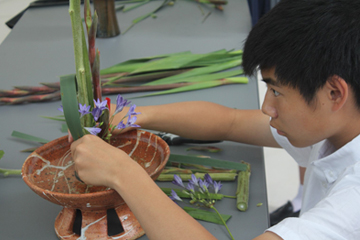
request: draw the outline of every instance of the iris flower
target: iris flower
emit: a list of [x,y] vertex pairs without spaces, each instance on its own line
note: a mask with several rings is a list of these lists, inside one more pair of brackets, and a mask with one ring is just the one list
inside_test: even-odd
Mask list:
[[93,109],[92,114],[94,118],[95,121],[97,121],[101,115],[102,114],[102,110],[99,108],[97,107]]
[[81,113],[81,117],[82,117],[87,114],[92,112],[89,111],[91,106],[90,105],[88,106],[85,105],[87,104],[81,105],[81,103],[79,103],[79,112]]
[[128,127],[140,127],[139,125],[135,124],[135,123],[137,119],[137,117],[135,116],[131,117],[130,115],[128,118],[128,121],[126,125]]
[[204,177],[205,181],[211,185],[213,184],[213,180],[209,174],[207,172]]
[[185,188],[184,184],[183,184],[182,180],[179,176],[175,174],[174,177],[174,179],[172,183],[181,187]]
[[189,182],[186,187],[186,189],[192,192],[193,194],[195,191],[194,187],[195,189],[195,187],[193,183],[191,182]]
[[90,134],[95,135],[96,135],[101,132],[101,129],[96,127],[84,127]]
[[127,114],[127,116],[132,116],[140,114],[140,112],[135,112],[136,105],[134,103],[130,108]]
[[171,190],[171,196],[170,197],[173,201],[177,200],[178,201],[182,201],[182,200],[177,194],[174,190]]
[[130,104],[132,102],[125,99],[119,94],[117,97],[116,104],[116,109],[114,113],[115,114],[116,114],[122,111],[124,107]]
[[105,100],[101,102],[100,103],[100,99],[97,99],[97,101],[94,100],[94,101],[96,108],[99,108],[102,112],[104,109],[108,109],[107,106],[107,100]]
[[215,180],[213,184],[215,193],[218,193],[220,190],[222,186],[221,182],[219,182],[221,181],[217,182]]
[[209,183],[206,181],[201,180],[203,179],[199,179],[199,185],[201,189],[205,192],[207,192],[208,191]]
[[198,181],[198,180],[194,174],[191,175],[191,180],[190,178],[189,183],[191,183],[195,186],[199,186]]

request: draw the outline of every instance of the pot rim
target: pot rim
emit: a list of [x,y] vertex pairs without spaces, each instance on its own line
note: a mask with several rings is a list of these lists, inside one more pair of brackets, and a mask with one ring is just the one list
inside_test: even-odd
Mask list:
[[[31,182],[27,175],[25,171],[27,167],[30,156],[36,153],[40,152],[54,141],[58,141],[62,143],[64,140],[68,139],[68,135],[60,137],[49,142],[38,148],[33,152],[29,155],[23,164],[21,174],[24,181],[31,189],[36,192],[48,194],[56,197],[57,196],[64,198],[69,198],[76,197],[77,199],[82,198],[87,199],[85,198],[100,196],[118,194],[114,189],[109,189],[101,191],[88,193],[66,193],[54,192],[47,189],[40,188],[35,184]],[[166,164],[169,158],[170,154],[170,148],[168,144],[161,138],[155,134],[148,131],[138,129],[134,129],[124,133],[125,134],[134,131],[141,131],[146,132],[157,137],[157,141],[164,143],[164,150],[165,156],[158,168],[162,169]],[[148,175],[151,177],[157,173],[155,172]]]

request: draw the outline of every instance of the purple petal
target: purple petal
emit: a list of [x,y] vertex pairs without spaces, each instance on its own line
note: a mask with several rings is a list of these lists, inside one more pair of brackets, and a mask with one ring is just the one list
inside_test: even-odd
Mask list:
[[172,183],[181,187],[185,188],[184,184],[183,184],[182,180],[179,176],[175,174],[174,177],[174,181],[173,179]]
[[96,108],[93,109],[92,114],[94,118],[95,121],[97,121],[101,115],[102,114],[102,110],[101,109],[96,107]]
[[79,103],[79,112],[81,113],[81,117],[82,117],[87,114],[92,113],[88,110],[90,110],[90,105],[88,106],[87,107],[85,103],[82,107],[81,103]]
[[90,134],[95,135],[96,135],[101,132],[101,129],[96,127],[84,127]]
[[194,174],[191,175],[191,180],[190,178],[189,183],[191,183],[195,186],[199,186],[198,181],[198,180]]
[[99,108],[102,112],[104,109],[108,109],[107,106],[107,100],[105,100],[101,102],[100,103],[100,99],[97,99],[97,101],[94,100],[94,101],[96,108]]
[[199,185],[202,190],[206,192],[207,190],[208,192],[209,183],[201,179],[199,179]]
[[217,182],[215,180],[213,184],[215,193],[218,193],[220,190],[222,186],[221,182],[219,182],[221,181]]
[[195,192],[195,188],[194,190],[195,186],[193,183],[194,182],[190,182],[190,180],[186,187],[186,189],[194,193]]
[[136,105],[134,103],[129,109],[128,114],[127,112],[127,116],[131,116],[140,114],[140,112],[135,112]]
[[213,181],[211,177],[207,172],[204,177],[205,181],[211,185],[213,184]]
[[56,109],[58,110],[62,112],[63,112],[63,106],[61,104],[59,108]]
[[117,97],[116,104],[116,109],[114,113],[115,114],[122,111],[124,107],[130,104],[132,102],[125,99],[119,94]]
[[170,197],[173,201],[177,200],[178,201],[182,201],[182,200],[172,188],[171,192],[171,196]]
[[135,123],[137,119],[137,117],[135,116],[131,117],[130,115],[128,118],[128,121],[126,125],[128,127],[140,127],[139,125],[135,124]]
[[122,120],[117,126],[116,128],[118,129],[122,129],[126,128],[126,126],[123,122]]

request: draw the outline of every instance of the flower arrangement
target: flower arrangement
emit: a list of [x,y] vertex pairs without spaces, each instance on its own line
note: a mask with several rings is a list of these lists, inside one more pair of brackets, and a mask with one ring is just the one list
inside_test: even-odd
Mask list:
[[[104,128],[104,132],[101,137],[105,140],[110,140],[113,132],[116,129],[122,130],[128,127],[141,127],[135,123],[137,119],[136,115],[140,114],[139,112],[135,112],[136,104],[132,104],[127,113],[117,125],[111,124],[113,119],[116,114],[122,111],[124,107],[130,105],[131,101],[126,100],[119,94],[116,101],[116,108],[114,112],[111,116],[109,122],[110,122],[107,128]],[[83,105],[79,102],[79,108],[78,112],[80,113],[80,119],[87,115],[87,114],[91,114],[95,123],[94,127],[83,127],[86,132],[93,135],[98,135],[102,130],[101,126],[105,123],[98,120],[103,116],[108,116],[110,111],[110,99],[107,97],[105,101],[100,101],[100,99],[94,100],[95,107],[91,111],[91,106]],[[125,118],[129,118],[125,124],[124,122]],[[63,111],[62,105],[58,110]]]
[[[221,222],[226,228],[231,238],[234,239],[223,217],[214,206],[216,200],[220,199],[224,196],[222,195],[218,199],[217,195],[220,190],[222,186],[220,181],[217,182],[213,180],[208,173],[204,175],[204,179],[197,178],[193,173],[186,187],[182,180],[178,175],[174,175],[174,179],[172,183],[184,189],[181,192],[185,194],[190,199],[190,204],[195,204],[200,207],[204,207],[208,208],[213,209],[216,213]],[[172,189],[170,197],[173,201],[182,201],[177,192]],[[212,188],[214,191],[214,193],[210,193],[208,190]]]
[[[135,124],[139,113],[135,112],[136,105],[132,105],[127,113],[118,125],[111,124],[113,117],[131,103],[120,95],[117,96],[116,105],[116,109],[110,117],[110,99],[106,97],[106,100],[102,101],[102,96],[100,80],[100,54],[99,50],[95,48],[96,31],[98,19],[96,12],[92,18],[89,0],[84,1],[84,15],[85,23],[88,34],[88,41],[89,45],[87,49],[82,22],[80,15],[80,0],[70,0],[69,14],[70,14],[73,33],[74,50],[76,70],[76,75],[70,75],[62,76],[60,80],[60,86],[62,105],[62,110],[70,132],[75,140],[87,133],[98,135],[105,140],[110,140],[112,133],[115,129],[123,129],[127,127],[141,127]],[[122,122],[127,117],[127,123]]]

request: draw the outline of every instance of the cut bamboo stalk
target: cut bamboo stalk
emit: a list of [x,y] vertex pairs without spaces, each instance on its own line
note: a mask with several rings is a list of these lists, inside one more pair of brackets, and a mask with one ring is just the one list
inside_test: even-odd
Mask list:
[[247,168],[246,171],[240,171],[238,175],[238,181],[236,194],[237,200],[237,206],[238,210],[242,211],[246,211],[248,209],[249,191],[249,186],[251,170],[250,164],[245,162],[241,162],[245,164],[246,164]]

